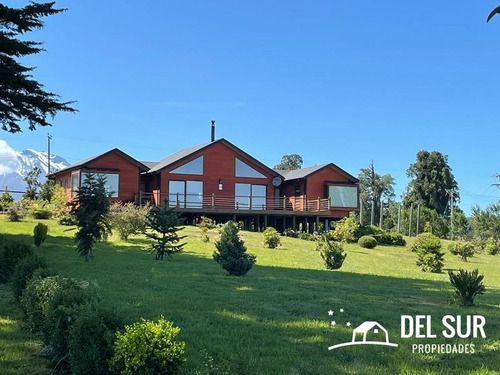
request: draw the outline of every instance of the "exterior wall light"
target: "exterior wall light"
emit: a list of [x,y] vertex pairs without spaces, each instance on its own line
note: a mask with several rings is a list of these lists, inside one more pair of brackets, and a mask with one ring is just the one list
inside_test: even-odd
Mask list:
[[218,187],[219,191],[222,191],[223,190],[223,186],[222,181],[219,177]]

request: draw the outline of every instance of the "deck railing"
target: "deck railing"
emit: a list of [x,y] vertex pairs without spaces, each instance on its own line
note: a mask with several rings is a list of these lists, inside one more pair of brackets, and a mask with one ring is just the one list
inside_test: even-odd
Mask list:
[[136,194],[136,203],[142,205],[148,202],[152,205],[156,206],[165,204],[166,201],[170,207],[175,207],[180,209],[227,210],[258,211],[274,210],[308,212],[325,212],[330,211],[330,200],[327,198],[308,199],[306,195],[289,197],[285,196],[278,197],[250,196],[232,196],[213,194],[209,195],[193,194],[167,194],[156,191],[152,193],[140,192]]

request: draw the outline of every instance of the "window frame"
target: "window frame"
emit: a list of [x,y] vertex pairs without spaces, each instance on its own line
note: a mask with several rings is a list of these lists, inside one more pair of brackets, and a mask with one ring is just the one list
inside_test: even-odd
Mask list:
[[[325,189],[326,191],[326,196],[330,201],[330,205],[332,208],[347,209],[359,209],[359,205],[360,203],[359,198],[360,194],[359,189],[359,185],[345,182],[328,182]],[[333,204],[332,199],[330,195],[330,187],[341,187],[356,188],[356,202],[357,202],[356,206],[337,206]]]

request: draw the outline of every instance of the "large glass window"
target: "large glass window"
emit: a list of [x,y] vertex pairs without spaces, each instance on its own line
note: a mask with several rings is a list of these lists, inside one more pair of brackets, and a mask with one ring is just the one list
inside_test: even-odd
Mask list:
[[329,186],[328,190],[331,207],[338,207],[353,208],[358,207],[358,188],[355,186]]
[[190,208],[202,208],[203,204],[203,181],[169,181],[169,207]]
[[201,156],[189,162],[188,162],[173,170],[169,173],[176,174],[186,174],[199,175],[203,175],[203,160],[204,160],[203,156]]
[[76,197],[78,189],[79,189],[80,185],[80,173],[79,171],[77,172],[72,173],[71,178],[71,195],[72,197]]
[[247,164],[237,158],[235,158],[235,176],[238,177],[260,178],[265,178],[265,176]]
[[[105,186],[106,192],[113,198],[118,198],[119,196],[119,174],[113,173],[95,173],[96,177],[98,176],[102,176],[106,179]],[[86,180],[86,175],[83,171],[82,182],[83,184]],[[72,180],[74,176],[75,175],[72,175]],[[73,180],[72,182],[72,187],[73,185]]]
[[235,186],[235,208],[238,209],[246,210],[250,209],[255,210],[266,210],[266,185],[254,185],[250,184],[236,183]]

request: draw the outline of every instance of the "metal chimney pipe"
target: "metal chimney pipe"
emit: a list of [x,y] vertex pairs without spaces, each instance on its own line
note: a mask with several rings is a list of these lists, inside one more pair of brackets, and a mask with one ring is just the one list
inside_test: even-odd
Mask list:
[[214,142],[215,140],[215,120],[212,120],[211,123],[211,142]]

